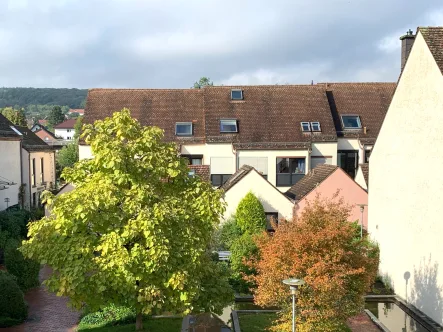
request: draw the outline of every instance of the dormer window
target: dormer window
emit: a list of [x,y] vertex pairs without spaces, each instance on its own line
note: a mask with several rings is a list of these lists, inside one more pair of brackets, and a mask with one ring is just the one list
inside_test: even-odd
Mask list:
[[176,124],[175,131],[177,136],[192,136],[193,134],[193,124],[190,122],[177,122]]
[[309,123],[311,124],[311,130],[314,132],[321,132],[320,122],[313,122]]
[[243,91],[239,89],[232,89],[231,92],[231,100],[243,100]]
[[310,132],[311,130],[310,123],[308,122],[301,122],[301,127],[303,132]]
[[220,132],[223,133],[237,133],[238,131],[237,120],[233,119],[223,119],[225,120],[220,120]]
[[341,118],[343,126],[343,129],[361,129],[361,124],[360,117],[357,115],[342,115]]

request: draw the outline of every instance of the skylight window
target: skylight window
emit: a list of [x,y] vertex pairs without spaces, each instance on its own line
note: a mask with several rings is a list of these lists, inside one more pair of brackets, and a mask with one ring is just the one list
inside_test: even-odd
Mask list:
[[308,122],[301,122],[301,127],[303,132],[310,132],[311,130],[310,123]]
[[243,91],[239,89],[232,89],[231,92],[231,100],[243,100]]
[[345,129],[359,129],[361,128],[361,124],[360,117],[357,115],[342,115],[341,118],[344,130]]
[[220,120],[220,132],[223,133],[237,133],[238,131],[237,120],[233,119],[231,120]]
[[192,136],[193,132],[193,126],[191,122],[178,122],[177,121],[175,130],[177,136]]
[[312,122],[310,123],[311,125],[311,130],[314,132],[319,132],[321,131],[320,122]]

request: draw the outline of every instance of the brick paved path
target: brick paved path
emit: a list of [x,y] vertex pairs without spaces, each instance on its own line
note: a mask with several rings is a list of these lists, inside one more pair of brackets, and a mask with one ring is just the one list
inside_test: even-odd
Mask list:
[[[0,328],[0,332],[51,332],[55,331],[59,332],[74,331],[74,330],[79,319],[79,313],[67,307],[68,298],[62,297],[58,297],[53,293],[49,293],[44,285],[28,291],[25,295],[25,299],[29,306],[27,321],[20,325],[9,328]],[[40,270],[39,278],[41,282],[46,279],[51,272],[50,268],[45,267]]]
[[354,332],[380,332],[380,330],[371,320],[366,313],[362,313],[348,320],[348,325],[351,329]]

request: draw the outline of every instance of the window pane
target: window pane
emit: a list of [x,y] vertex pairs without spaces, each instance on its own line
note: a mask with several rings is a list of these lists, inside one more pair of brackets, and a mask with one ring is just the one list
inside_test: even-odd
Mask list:
[[211,177],[211,182],[213,186],[219,186],[223,183],[221,183],[222,178],[221,180],[221,175],[217,174],[212,174]]
[[277,158],[277,173],[280,174],[288,174],[290,173],[289,166],[289,158]]
[[239,100],[243,99],[243,95],[242,90],[231,90],[231,99],[234,100]]
[[287,186],[287,187],[291,186],[291,174],[277,174],[277,179],[276,177],[277,182],[277,186]]
[[310,126],[309,122],[301,122],[302,130],[305,131],[310,131]]
[[292,174],[291,177],[291,186],[295,184],[305,176],[305,174]]
[[222,175],[222,184],[226,183],[226,182],[231,176],[231,174],[226,174],[228,175]]
[[194,165],[202,165],[202,159],[200,158],[194,158],[192,159],[191,160],[191,164]]
[[176,126],[176,135],[192,135],[192,124],[190,123],[177,123]]
[[311,127],[312,131],[321,131],[320,127],[320,123],[318,122],[311,122]]
[[360,120],[359,116],[342,116],[342,119],[344,128],[360,128],[361,126]]
[[301,158],[292,158],[290,159],[291,163],[291,173],[294,174],[304,174],[305,172],[305,160]]
[[235,120],[220,120],[220,131],[223,132],[237,132],[237,121]]

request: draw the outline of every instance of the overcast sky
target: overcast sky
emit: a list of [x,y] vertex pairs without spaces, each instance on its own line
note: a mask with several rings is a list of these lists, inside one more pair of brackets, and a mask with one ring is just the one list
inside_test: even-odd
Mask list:
[[201,76],[208,76],[217,84],[231,85],[242,84],[301,84],[326,81],[397,81],[400,64],[400,42],[398,38],[410,28],[415,31],[417,26],[443,25],[443,1],[439,0],[267,0],[78,0],[0,0],[0,86],[65,87],[91,88],[96,87],[173,88],[188,88]]

